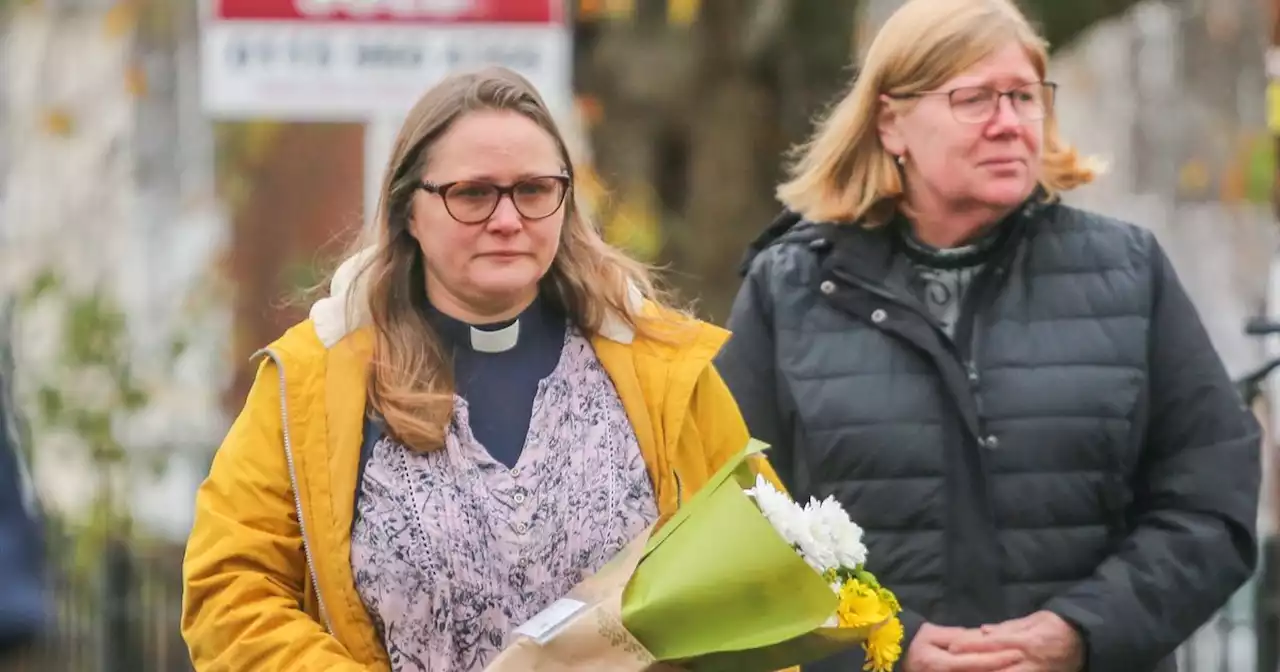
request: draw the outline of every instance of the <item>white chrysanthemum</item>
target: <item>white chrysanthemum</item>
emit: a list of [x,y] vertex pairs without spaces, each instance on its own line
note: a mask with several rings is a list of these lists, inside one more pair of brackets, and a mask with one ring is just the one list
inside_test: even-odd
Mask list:
[[787,543],[798,549],[802,559],[819,573],[834,569],[852,569],[864,563],[868,552],[862,542],[863,530],[850,519],[842,506],[832,496],[820,501],[812,498],[808,505],[802,506],[777,489],[764,477],[758,475],[754,487],[746,490],[746,494],[754,498],[762,513]]
[[806,561],[819,572],[839,568],[838,556],[830,534],[826,527],[826,522],[818,513],[816,509],[807,507],[803,510],[802,523],[805,533],[798,543],[800,550]]
[[744,491],[749,496],[753,497],[764,516],[788,544],[795,546],[799,544],[801,538],[809,535],[803,520],[803,509],[786,495],[779,491],[763,476],[758,475],[755,486]]
[[823,542],[829,544],[835,556],[838,567],[852,569],[866,562],[867,550],[862,541],[863,529],[852,521],[847,512],[834,498],[830,496],[820,502],[813,499],[806,509],[811,510],[810,515],[820,521],[812,527],[823,532]]

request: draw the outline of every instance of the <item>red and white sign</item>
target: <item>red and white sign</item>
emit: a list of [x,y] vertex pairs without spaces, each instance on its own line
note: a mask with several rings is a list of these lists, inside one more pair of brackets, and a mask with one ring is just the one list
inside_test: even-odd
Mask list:
[[556,112],[568,111],[571,101],[571,36],[562,13],[562,0],[211,0],[202,25],[203,95],[205,111],[218,118],[271,118],[291,120],[361,120],[402,116],[425,90],[449,73],[489,65],[504,65],[528,77]]
[[295,20],[420,21],[432,23],[550,23],[563,21],[563,3],[544,0],[221,0],[217,5],[215,17],[225,20]]

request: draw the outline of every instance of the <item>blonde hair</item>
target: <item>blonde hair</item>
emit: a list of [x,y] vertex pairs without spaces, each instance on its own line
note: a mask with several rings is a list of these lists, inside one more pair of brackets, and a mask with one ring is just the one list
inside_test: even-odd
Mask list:
[[413,450],[428,451],[442,447],[453,409],[454,387],[451,366],[439,338],[426,318],[425,258],[409,230],[410,210],[434,144],[460,117],[477,110],[502,110],[520,114],[535,122],[556,141],[563,164],[574,181],[566,201],[560,248],[548,272],[540,282],[542,295],[562,308],[586,335],[596,335],[609,314],[643,334],[652,334],[657,328],[637,313],[635,294],[665,309],[650,269],[607,244],[578,203],[575,173],[566,143],[541,96],[525,78],[508,69],[495,67],[448,77],[425,93],[410,111],[396,139],[383,177],[375,227],[369,227],[355,248],[372,250],[358,274],[363,275],[368,297],[349,297],[349,302],[367,299],[375,341],[367,388],[370,409],[382,418],[389,434]]
[[[933,89],[959,75],[1014,40],[1022,46],[1042,81],[1046,75],[1047,45],[1013,4],[1005,0],[909,0],[889,18],[875,37],[850,90],[819,123],[811,139],[794,149],[788,180],[777,189],[777,197],[791,209],[814,221],[882,223],[892,216],[903,195],[904,187],[895,158],[882,146],[877,128],[882,94],[901,95]],[[1045,118],[1040,184],[1050,197],[1092,181],[1101,167],[1083,156],[1061,138],[1052,106]]]

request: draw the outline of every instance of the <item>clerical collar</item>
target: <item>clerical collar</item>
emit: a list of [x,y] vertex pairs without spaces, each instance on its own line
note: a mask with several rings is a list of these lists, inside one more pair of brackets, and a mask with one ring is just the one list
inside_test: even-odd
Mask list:
[[428,319],[441,337],[452,347],[488,354],[505,352],[515,349],[520,343],[522,330],[532,329],[536,331],[555,317],[549,314],[550,308],[540,297],[514,318],[495,323],[471,324],[447,315],[430,306],[428,310]]
[[504,352],[515,348],[519,341],[520,322],[518,318],[494,329],[490,326],[483,327],[469,326],[470,343],[473,350],[483,353],[493,353]]

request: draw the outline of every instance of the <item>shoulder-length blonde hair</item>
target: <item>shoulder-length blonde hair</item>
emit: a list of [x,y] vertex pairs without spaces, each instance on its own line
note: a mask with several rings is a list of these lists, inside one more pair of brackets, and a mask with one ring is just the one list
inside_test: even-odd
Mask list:
[[[812,138],[794,149],[788,179],[777,190],[777,197],[791,209],[814,221],[882,223],[893,214],[905,190],[894,157],[881,145],[877,126],[882,94],[899,95],[935,89],[1013,41],[1022,46],[1042,81],[1046,76],[1047,44],[1009,0],[909,0],[888,19],[871,43],[862,68],[849,91],[818,124]],[[1052,105],[1045,119],[1040,184],[1050,197],[1093,180],[1099,167],[1083,157],[1060,137]]]
[[[565,169],[575,176],[568,147],[542,97],[525,78],[511,70],[495,67],[448,77],[425,93],[409,113],[392,147],[392,156],[383,176],[376,222],[356,245],[366,258],[357,272],[365,296],[349,296],[347,301],[366,301],[375,339],[367,391],[371,411],[382,418],[390,435],[414,450],[425,451],[441,448],[453,409],[454,384],[450,362],[426,316],[425,258],[409,230],[411,207],[434,144],[458,118],[477,110],[505,110],[530,118],[555,140]],[[639,298],[663,307],[650,269],[607,244],[579,205],[574,180],[564,206],[566,210],[559,250],[539,290],[566,311],[578,329],[591,336],[598,334],[606,319],[617,319],[645,335],[657,329],[638,312]]]

